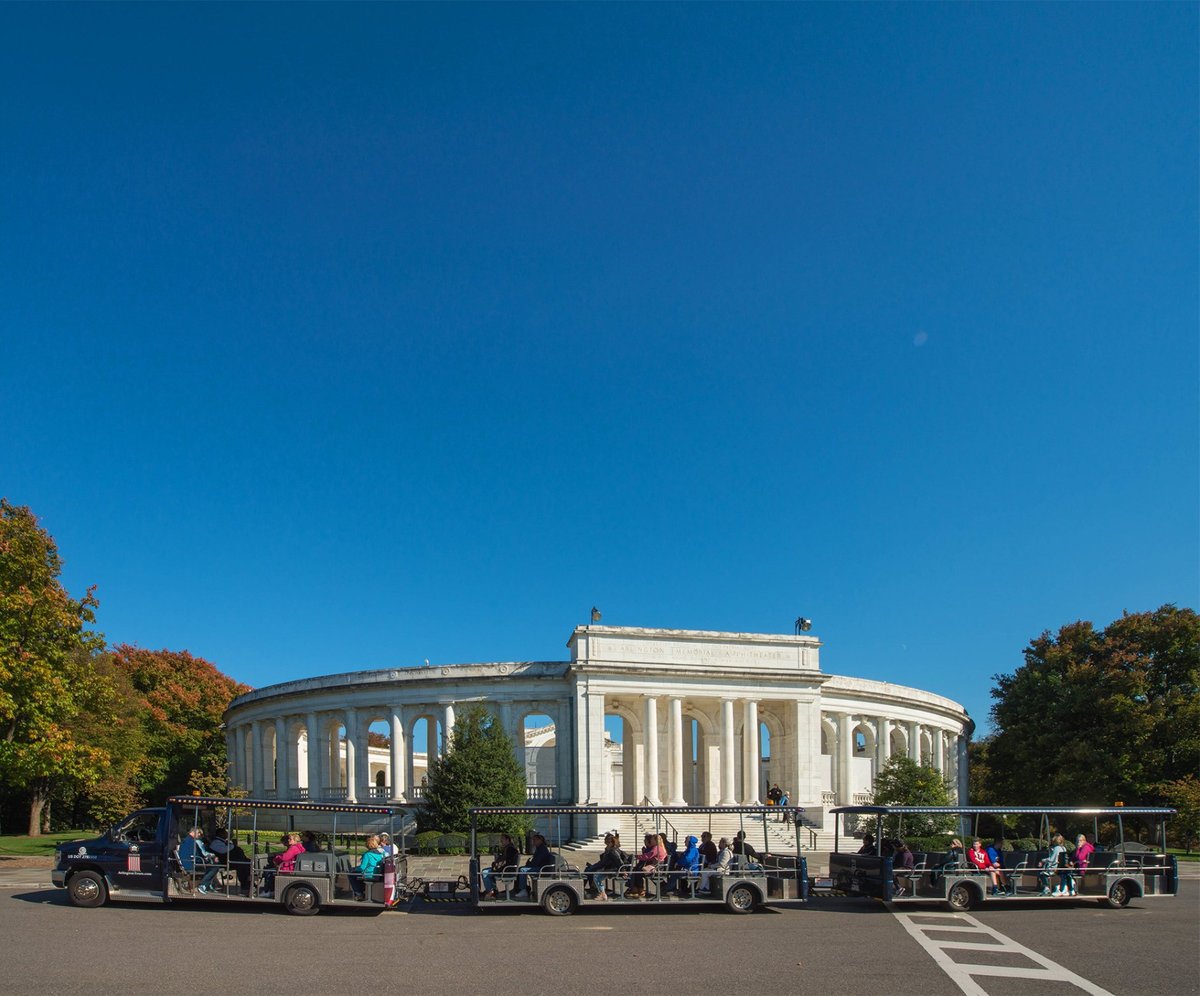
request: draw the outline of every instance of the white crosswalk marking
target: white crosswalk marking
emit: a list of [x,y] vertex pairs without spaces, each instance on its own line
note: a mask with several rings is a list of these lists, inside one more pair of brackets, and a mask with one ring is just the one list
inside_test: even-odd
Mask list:
[[[1109,992],[987,926],[967,914],[957,913],[904,913],[892,911],[904,928],[926,951],[967,996],[989,996],[980,981],[981,977],[1032,979],[1058,983],[1066,982],[1094,996],[1113,996]],[[1027,967],[1017,967],[957,962],[949,955],[948,951],[982,951],[1022,956],[1034,964]],[[938,934],[954,933],[963,939],[945,940],[929,936],[930,932]]]

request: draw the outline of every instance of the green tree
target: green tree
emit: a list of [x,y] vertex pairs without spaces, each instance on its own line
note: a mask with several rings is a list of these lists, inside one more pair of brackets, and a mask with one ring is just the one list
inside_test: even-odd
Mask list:
[[1153,803],[1162,801],[1161,784],[1194,774],[1200,764],[1200,619],[1193,610],[1167,605],[1154,612],[1125,615],[1100,632],[1084,620],[1062,627],[1055,636],[1046,631],[1024,650],[1025,664],[1012,674],[997,675],[992,714],[994,730],[987,753],[992,789],[991,802],[1021,804],[1070,804]]
[[1189,775],[1183,778],[1164,783],[1160,789],[1166,803],[1177,810],[1177,814],[1168,824],[1168,829],[1177,840],[1181,841],[1190,855],[1193,846],[1200,838],[1200,780],[1194,775]]
[[[878,805],[931,806],[951,806],[950,785],[938,770],[929,766],[919,765],[912,759],[902,755],[895,755],[887,762],[876,777],[873,786],[873,803]],[[920,817],[911,816],[886,818],[883,825],[884,832],[893,836],[901,834],[928,836],[954,832],[955,817],[932,815]],[[874,830],[874,819],[868,829]]]
[[89,682],[90,657],[103,647],[103,635],[84,628],[95,621],[94,609],[99,605],[91,588],[81,600],[72,599],[59,581],[62,565],[55,542],[29,509],[0,498],[0,781],[29,797],[29,834],[40,835],[47,803],[56,784],[64,780],[87,783],[108,763],[103,752],[81,741],[71,729],[79,710],[80,695]]
[[[446,755],[430,764],[423,805],[418,818],[420,828],[462,833],[470,830],[469,809],[481,806],[520,806],[525,803],[526,791],[524,772],[514,756],[514,744],[495,719],[483,706],[471,705],[462,710],[456,718]],[[518,839],[531,824],[526,817],[510,816],[480,822],[479,830],[489,832],[508,832]]]

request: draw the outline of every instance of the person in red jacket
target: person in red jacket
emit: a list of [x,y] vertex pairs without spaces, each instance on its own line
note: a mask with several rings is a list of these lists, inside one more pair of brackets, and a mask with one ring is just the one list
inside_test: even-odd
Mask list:
[[995,867],[981,841],[977,838],[967,852],[967,860],[975,868],[982,872],[988,872],[992,882],[991,895],[1000,895],[1005,886],[1005,881],[1003,873]]

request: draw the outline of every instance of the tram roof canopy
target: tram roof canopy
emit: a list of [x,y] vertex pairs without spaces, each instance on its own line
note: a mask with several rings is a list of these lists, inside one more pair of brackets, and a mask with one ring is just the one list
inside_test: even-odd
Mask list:
[[190,805],[318,812],[341,812],[383,815],[390,815],[414,807],[395,805],[377,805],[350,803],[323,803],[298,800],[290,801],[187,795],[172,796],[167,800],[169,805]]
[[608,806],[580,805],[548,805],[542,806],[522,805],[507,807],[477,807],[470,810],[472,815],[507,815],[514,814],[537,815],[609,815],[632,814],[701,815],[776,814],[782,811],[804,813],[804,807],[782,806],[651,806],[618,805]]
[[1031,806],[990,806],[972,807],[942,806],[860,805],[833,808],[828,811],[834,814],[886,815],[932,814],[937,815],[1014,815],[1069,814],[1095,816],[1146,815],[1164,816],[1174,815],[1177,810],[1168,808],[1111,806],[1107,807]]

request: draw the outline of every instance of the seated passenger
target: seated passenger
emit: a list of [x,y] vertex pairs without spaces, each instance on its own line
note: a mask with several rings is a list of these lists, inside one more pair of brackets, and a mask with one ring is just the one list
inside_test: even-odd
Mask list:
[[274,889],[276,872],[289,873],[295,871],[295,863],[298,856],[305,852],[298,833],[291,832],[283,835],[281,842],[286,845],[285,850],[271,856],[270,860],[275,869],[266,873],[264,880],[264,891],[259,894],[265,897],[272,897]]
[[868,855],[875,854],[875,839],[872,833],[864,833],[862,840],[863,844],[856,853],[860,855]]
[[528,864],[520,868],[516,883],[516,890],[513,894],[513,898],[529,898],[528,881],[528,874],[538,874],[547,869],[553,869],[556,864],[556,860],[547,845],[545,837],[539,833],[534,833],[531,838],[534,845],[534,850]]
[[630,883],[624,894],[628,897],[639,898],[645,896],[647,874],[652,873],[657,870],[658,865],[666,860],[667,854],[665,846],[661,843],[659,835],[652,833],[647,833],[644,838],[644,845],[638,857],[634,872],[630,875]]
[[384,857],[390,857],[395,858],[399,853],[399,848],[392,841],[389,833],[382,832],[378,835],[379,839],[379,847]]
[[981,840],[976,839],[967,853],[967,860],[974,869],[988,874],[991,881],[990,895],[1000,895],[1006,884],[1003,873],[996,868],[987,851],[983,848]]
[[603,901],[608,899],[604,884],[606,877],[617,872],[628,863],[628,856],[619,848],[616,835],[610,833],[605,835],[605,847],[598,860],[585,866],[585,871],[590,873],[590,878],[596,899]]
[[732,850],[735,855],[741,855],[749,862],[757,862],[761,860],[761,856],[745,839],[746,835],[744,830],[739,830],[735,836],[732,846]]
[[348,876],[350,887],[356,901],[364,901],[366,897],[366,885],[368,881],[378,880],[381,876],[381,864],[384,858],[384,854],[380,848],[380,838],[376,835],[370,835],[366,838],[364,851],[358,864],[350,869]]
[[716,843],[712,840],[712,835],[708,830],[701,833],[701,842],[699,848],[705,866],[715,864],[718,859],[719,854],[719,850]]
[[482,871],[482,898],[496,898],[496,876],[504,872],[515,871],[520,865],[520,854],[512,840],[511,836],[507,834],[500,834],[500,843],[491,867]]
[[699,887],[697,891],[697,895],[708,895],[711,891],[711,877],[726,874],[731,866],[733,855],[733,851],[727,838],[721,838],[719,845],[719,852],[717,861],[701,871]]
[[[893,866],[894,872],[909,872],[904,877],[915,894],[915,886],[913,882],[911,873],[915,866],[914,856],[903,840],[894,840],[892,844],[893,848]],[[894,896],[905,896],[905,887],[898,873],[894,878]]]
[[1060,864],[1065,861],[1066,853],[1064,838],[1061,834],[1056,834],[1052,839],[1052,845],[1049,855],[1043,860],[1041,868],[1038,874],[1038,883],[1041,888],[1040,894],[1044,896],[1057,895],[1055,896],[1069,895],[1063,889],[1061,883],[1052,893],[1050,887],[1050,877],[1059,870]]
[[218,828],[214,830],[210,847],[219,862],[226,864],[236,873],[243,896],[249,895],[250,885],[250,860],[243,850],[237,845],[236,840],[230,841],[224,828]]
[[178,850],[180,865],[190,876],[205,868],[203,877],[197,891],[207,892],[210,883],[220,869],[215,856],[204,844],[201,827],[193,826],[182,840]]
[[677,854],[674,864],[675,871],[668,877],[668,888],[678,891],[682,894],[686,894],[685,882],[699,870],[702,861],[698,845],[698,840],[694,835],[690,835],[686,838],[684,851]]
[[305,853],[315,853],[321,851],[315,832],[308,830],[302,832],[300,836],[301,842]]

